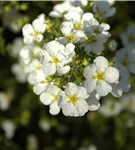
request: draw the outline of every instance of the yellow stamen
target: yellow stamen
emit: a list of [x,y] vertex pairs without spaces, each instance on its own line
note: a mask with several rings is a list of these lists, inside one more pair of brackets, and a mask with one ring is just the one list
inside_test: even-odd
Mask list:
[[56,57],[52,57],[54,63],[58,63],[59,61],[60,60]]
[[54,95],[54,101],[58,101],[59,99],[58,95]]
[[72,34],[68,36],[67,35],[67,39],[70,41],[72,41],[76,39],[74,35]]
[[74,95],[72,96],[70,96],[69,99],[68,103],[72,103],[75,104],[79,98],[78,98]]
[[39,33],[36,31],[35,30],[33,35],[36,36],[34,37],[38,36]]
[[74,28],[77,30],[81,30],[82,28],[82,26],[79,22],[78,24],[74,24]]

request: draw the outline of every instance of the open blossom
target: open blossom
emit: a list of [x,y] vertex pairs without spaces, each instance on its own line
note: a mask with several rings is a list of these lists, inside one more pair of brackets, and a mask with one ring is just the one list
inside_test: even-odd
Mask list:
[[75,46],[74,45],[70,43],[65,46],[56,41],[52,41],[48,43],[45,46],[45,50],[41,51],[39,54],[41,63],[43,64],[43,70],[46,75],[52,75],[56,73],[57,72],[60,76],[67,73],[70,69],[70,66],[68,65],[67,64],[72,61],[72,57],[73,58],[75,54],[74,50]]
[[30,24],[23,25],[25,26],[22,28],[22,30],[24,38],[24,43],[27,44],[33,43],[34,41],[38,41],[38,42],[42,41],[43,37],[43,35],[42,35],[45,31],[46,30],[45,15],[43,14],[39,15],[32,23],[32,25]]
[[60,111],[60,107],[58,105],[59,98],[58,94],[61,90],[56,86],[52,84],[49,84],[46,89],[40,96],[40,100],[43,104],[48,105],[50,105],[50,109],[49,112],[53,115],[57,115]]
[[105,96],[112,91],[112,87],[111,84],[117,82],[119,78],[119,71],[114,67],[110,67],[109,64],[108,60],[104,57],[102,56],[98,56],[94,61],[92,65],[88,66],[84,69],[84,77],[86,78],[85,83],[85,87],[89,93],[90,93],[95,90],[96,90],[97,93],[101,96]]
[[61,99],[60,98],[59,105],[62,109],[63,114],[66,116],[75,116],[75,117],[79,116],[83,116],[88,110],[88,105],[86,101],[86,99],[90,96],[87,93],[86,89],[84,87],[78,86],[75,84],[70,82],[65,88],[64,93],[61,93],[59,94]]
[[78,10],[74,11],[70,11],[66,14],[64,16],[65,21],[61,23],[60,29],[64,36],[63,38],[65,39],[66,43],[69,41],[75,43],[80,42],[81,44],[82,42],[81,47],[84,47],[85,51],[88,53],[92,51],[92,52],[96,54],[100,54],[104,49],[104,44],[107,40],[110,35],[111,34],[107,31],[111,28],[110,27],[109,25],[104,23],[100,24],[99,23],[93,16],[93,14],[89,13],[84,13],[80,10],[81,11]]
[[92,52],[96,54],[100,54],[104,49],[104,44],[107,40],[109,36],[110,38],[110,33],[107,31],[111,28],[110,27],[109,25],[105,23],[99,24],[99,22],[94,18],[93,18],[89,20],[86,25],[84,29],[85,34],[87,38],[85,42],[83,43],[82,43],[81,47],[84,47],[84,50],[88,53]]

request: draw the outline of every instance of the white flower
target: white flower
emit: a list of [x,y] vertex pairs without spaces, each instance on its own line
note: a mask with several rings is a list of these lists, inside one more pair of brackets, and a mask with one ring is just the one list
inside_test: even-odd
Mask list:
[[110,2],[104,1],[97,1],[99,2],[95,2],[95,4],[93,8],[93,11],[97,14],[94,14],[98,16],[96,17],[102,18],[100,19],[110,17],[114,15],[116,11],[116,8],[115,7],[111,7],[109,3]]
[[75,54],[74,50],[75,46],[74,45],[70,43],[65,46],[56,41],[52,41],[48,43],[45,46],[45,48],[46,50],[40,52],[39,54],[41,63],[43,64],[43,70],[46,75],[52,75],[56,73],[56,70],[59,76],[60,74],[60,76],[67,73],[70,69],[70,66],[66,65],[73,60],[72,59],[72,58]]
[[53,9],[54,10],[50,12],[49,15],[49,16],[57,18],[60,18],[67,12],[72,8],[75,6],[72,6],[70,2],[68,1],[66,1],[60,4],[55,5]]
[[22,28],[22,30],[24,38],[24,43],[27,44],[34,43],[32,42],[36,41],[40,42],[43,38],[43,35],[42,35],[45,31],[46,27],[45,20],[45,16],[46,15],[42,14],[38,16],[37,19],[35,19],[32,23],[32,25],[30,24],[23,25],[25,26]]
[[58,94],[60,91],[60,89],[56,86],[52,84],[49,84],[46,89],[40,96],[40,101],[45,105],[50,105],[50,111],[49,109],[50,114],[55,115],[57,115],[60,111],[60,107],[58,105],[59,98]]
[[124,66],[128,69],[129,72],[134,73],[135,73],[135,49],[129,49],[124,48],[120,49],[120,50],[116,52],[116,55],[114,59],[116,63],[116,64],[120,64]]
[[123,43],[125,47],[129,47],[134,48],[135,44],[135,25],[134,24],[130,26],[127,30],[127,31],[122,33],[121,36],[122,43]]
[[14,137],[15,130],[16,128],[14,123],[10,120],[4,120],[1,124],[2,129],[5,131],[5,135],[7,139],[12,139],[13,135]]
[[84,28],[85,33],[86,37],[87,37],[85,42],[83,43],[82,43],[81,47],[84,47],[84,50],[88,53],[92,52],[91,51],[96,54],[100,54],[104,49],[104,44],[107,40],[109,36],[110,38],[110,33],[107,31],[111,28],[110,27],[109,25],[105,23],[99,24],[99,22],[94,18],[91,19],[86,22],[85,21],[86,25]]
[[103,116],[107,117],[111,117],[117,115],[123,110],[123,106],[120,101],[116,101],[112,99],[109,98],[111,97],[106,97],[108,98],[103,99],[103,102],[102,107],[100,107],[99,111]]
[[33,87],[33,91],[36,95],[40,95],[42,92],[46,90],[46,88],[50,82],[49,82],[45,76],[43,77],[45,78],[40,80],[42,81],[35,83],[35,85]]
[[0,92],[0,110],[5,111],[8,109],[11,102],[11,97],[9,93],[7,92]]
[[96,90],[97,93],[101,96],[105,96],[112,91],[111,83],[114,83],[118,81],[119,77],[119,71],[114,67],[110,67],[108,61],[105,57],[101,56],[98,56],[94,61],[94,62],[91,66],[87,66],[84,70],[84,76],[86,79],[85,83],[85,87],[89,93],[90,93],[95,90]]
[[83,116],[88,110],[88,105],[86,101],[86,99],[90,96],[87,93],[86,89],[84,87],[78,86],[77,88],[77,85],[73,83],[68,83],[68,84],[65,89],[64,93],[60,94],[61,100],[60,98],[59,105],[62,109],[63,114],[66,116]]
[[61,24],[60,29],[64,36],[63,39],[63,40],[67,41],[64,43],[73,42],[71,43],[76,43],[80,41],[81,39],[85,39],[85,35],[83,31],[81,30],[75,30],[74,27],[73,23],[68,21],[66,21]]
[[19,64],[15,63],[17,64],[13,64],[11,68],[12,73],[14,74],[18,82],[23,83],[27,82],[26,81],[26,74],[24,73],[24,69],[23,65],[22,65],[18,63]]

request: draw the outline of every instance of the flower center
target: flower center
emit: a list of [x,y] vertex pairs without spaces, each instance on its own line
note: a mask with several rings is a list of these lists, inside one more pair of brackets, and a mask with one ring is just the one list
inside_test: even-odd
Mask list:
[[104,80],[104,72],[97,72],[97,74],[92,78],[96,79],[96,84],[99,84],[101,80]]
[[69,101],[67,102],[75,104],[78,99],[79,98],[74,95],[69,97]]
[[58,95],[54,95],[54,101],[58,101],[59,99]]
[[94,36],[89,36],[88,38],[88,42],[91,43],[95,42],[96,41],[96,37]]
[[78,24],[74,24],[74,28],[77,30],[81,30],[82,28],[82,26],[79,22]]
[[67,35],[67,39],[70,41],[72,41],[76,39],[74,35],[72,34],[68,36]]
[[100,33],[99,29],[95,29],[94,32],[95,33],[98,35],[99,33],[100,35]]
[[41,66],[43,65],[37,64],[39,65],[35,65],[35,67],[37,70],[41,69]]
[[59,59],[58,58],[53,56],[52,58],[54,63],[56,63],[56,65],[59,61]]
[[35,30],[33,34],[35,37],[38,36],[39,33],[36,31]]

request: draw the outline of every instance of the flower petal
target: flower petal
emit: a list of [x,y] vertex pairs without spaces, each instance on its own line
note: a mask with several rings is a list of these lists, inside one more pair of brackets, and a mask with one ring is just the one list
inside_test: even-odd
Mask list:
[[105,79],[110,83],[115,83],[119,78],[119,71],[114,67],[110,67],[106,70],[105,75]]
[[98,56],[94,61],[94,62],[97,67],[99,71],[105,71],[108,67],[109,64],[107,59],[106,58],[102,56]]
[[90,93],[96,88],[96,80],[94,79],[87,79],[86,81],[85,79],[84,86],[89,94]]
[[106,82],[105,81],[101,81],[96,88],[97,93],[101,96],[105,96],[112,91],[112,89],[111,85],[110,85]]
[[60,111],[60,107],[59,107],[57,102],[53,102],[50,106],[50,111],[49,109],[50,114],[55,115],[57,115]]
[[40,96],[40,98],[39,98],[41,102],[45,105],[48,105],[52,103],[50,102],[52,102],[54,98],[51,94],[47,92],[43,92]]

